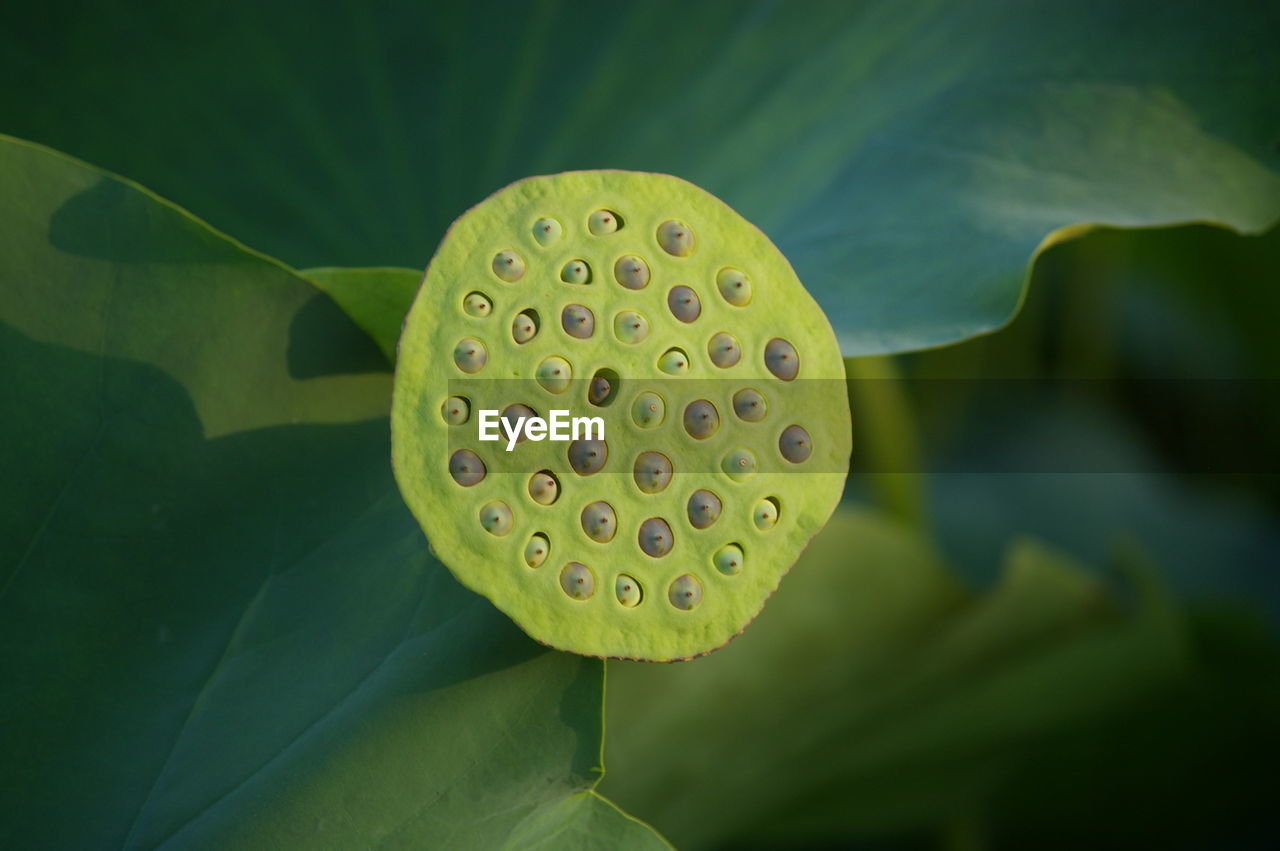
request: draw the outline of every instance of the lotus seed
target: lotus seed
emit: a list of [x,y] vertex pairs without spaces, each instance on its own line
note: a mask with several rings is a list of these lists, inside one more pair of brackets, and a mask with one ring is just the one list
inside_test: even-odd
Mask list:
[[467,374],[473,374],[481,370],[487,362],[487,351],[482,343],[472,338],[464,338],[456,344],[454,351],[454,361],[458,368]]
[[691,323],[699,317],[701,309],[700,299],[695,291],[685,285],[678,285],[669,291],[667,301],[669,309],[676,318],[685,323]]
[[557,501],[560,491],[559,482],[550,471],[544,470],[536,473],[530,478],[528,485],[529,494],[536,503],[543,505],[551,505]]
[[752,519],[757,529],[764,531],[771,529],[776,525],[779,515],[778,506],[775,500],[771,498],[765,498],[758,502],[752,514]]
[[463,303],[464,311],[469,315],[475,317],[485,317],[491,314],[492,308],[492,304],[489,298],[483,294],[478,292],[471,292],[465,298]]
[[514,319],[512,325],[512,334],[513,338],[517,344],[523,344],[527,342],[537,334],[538,328],[537,323],[533,316],[526,312],[521,312]]
[[580,518],[582,528],[591,539],[600,543],[607,543],[613,539],[616,533],[617,525],[617,517],[613,508],[608,502],[598,501],[590,504],[583,509]]
[[628,289],[635,290],[643,289],[649,282],[649,269],[644,260],[633,255],[627,255],[618,259],[614,266],[615,277],[619,284]]
[[684,414],[684,427],[690,436],[698,440],[703,440],[713,435],[719,428],[720,420],[717,409],[709,400],[701,399],[690,403],[686,408]]
[[577,562],[568,562],[561,571],[560,584],[563,591],[570,597],[577,600],[587,600],[594,592],[594,577],[590,569],[581,563]]
[[536,412],[527,405],[517,403],[508,406],[502,410],[500,417],[507,424],[505,428],[514,432],[519,426],[520,430],[516,438],[516,443],[522,443],[526,441],[527,437],[523,428],[518,421],[522,420],[526,422],[537,416]]
[[561,272],[561,280],[567,283],[574,284],[586,284],[590,282],[591,278],[591,272],[590,267],[584,260],[578,259],[567,261]]
[[594,332],[594,315],[590,309],[580,304],[571,304],[562,309],[562,326],[565,332],[571,336],[580,339],[590,338]]
[[686,223],[675,220],[668,220],[659,226],[657,232],[658,243],[665,252],[675,257],[687,257],[694,251],[694,236],[692,231]]
[[659,360],[658,365],[659,369],[665,373],[672,375],[683,375],[689,371],[689,360],[687,354],[679,348],[672,348],[665,352]]
[[544,247],[557,241],[562,233],[562,226],[557,220],[545,217],[537,220],[532,227],[532,232],[536,241]]
[[578,440],[570,443],[567,452],[568,461],[572,469],[581,476],[588,476],[599,472],[603,467],[607,459],[608,453],[607,444],[602,440]]
[[665,404],[662,398],[655,393],[646,391],[639,394],[633,403],[632,410],[633,421],[641,428],[654,428],[663,422],[665,414]]
[[672,531],[667,521],[661,518],[651,518],[642,522],[638,535],[638,542],[641,549],[645,554],[655,558],[661,558],[670,552],[674,543]]
[[464,424],[469,420],[470,404],[465,398],[457,396],[449,396],[441,406],[441,417],[450,425],[459,425]]
[[513,250],[505,250],[498,253],[493,259],[492,266],[494,272],[502,281],[513,282],[518,281],[523,275],[525,271],[525,264],[523,258]]
[[698,579],[690,574],[684,574],[673,581],[670,587],[668,596],[671,604],[678,609],[685,610],[692,610],[700,603],[702,595],[702,586]]
[[609,210],[600,209],[592,213],[588,220],[588,228],[591,234],[599,236],[614,233],[619,229],[619,222],[616,214]]
[[626,608],[634,608],[642,601],[642,590],[637,580],[626,574],[620,574],[615,581],[615,592],[618,602]]
[[486,474],[486,467],[482,460],[471,450],[459,449],[451,455],[449,463],[449,471],[454,480],[463,487],[472,487],[484,479]]
[[506,503],[500,500],[493,500],[483,506],[480,512],[480,518],[481,524],[486,531],[498,537],[503,537],[511,532],[514,522],[512,511]]
[[713,559],[714,565],[723,575],[737,575],[741,570],[744,563],[744,554],[740,546],[736,544],[727,544],[720,548],[716,553]]
[[784,458],[788,461],[795,464],[801,463],[809,458],[812,450],[811,438],[806,430],[798,425],[789,425],[782,433],[779,439],[779,449]]
[[536,374],[538,383],[549,392],[557,394],[562,393],[568,388],[572,375],[572,369],[568,361],[561,357],[551,356],[544,359],[537,368]]
[[756,463],[754,455],[748,450],[744,448],[739,448],[731,451],[725,455],[721,463],[722,470],[733,480],[739,481],[755,473]]
[[692,526],[697,529],[706,529],[716,522],[721,513],[722,507],[721,499],[714,493],[704,489],[699,489],[690,496],[687,506],[687,515]]
[[798,355],[792,344],[782,338],[774,338],[766,344],[764,356],[765,365],[773,375],[784,381],[790,381],[796,378],[799,367],[799,360]]
[[742,270],[731,267],[725,267],[717,274],[716,281],[717,287],[724,300],[734,306],[745,306],[751,302],[752,293],[750,281]]
[[616,315],[614,321],[614,334],[622,343],[635,344],[644,340],[648,335],[650,330],[648,321],[644,316],[634,311],[623,311]]
[[717,332],[708,343],[708,355],[713,364],[720,368],[728,368],[738,364],[741,354],[741,349],[737,339],[733,335],[726,332]]
[[620,383],[620,379],[615,371],[608,369],[600,369],[593,377],[588,388],[588,401],[591,405],[599,407],[609,406],[616,396]]
[[634,477],[637,485],[642,492],[651,494],[660,492],[666,488],[670,482],[673,471],[671,461],[664,455],[658,452],[649,451],[641,453],[637,458],[633,468]]
[[757,422],[763,420],[767,414],[767,403],[764,396],[757,390],[750,388],[745,388],[736,392],[733,398],[734,413],[745,422]]
[[543,533],[535,533],[530,539],[526,545],[524,556],[526,564],[531,568],[537,568],[544,562],[549,554],[549,540]]

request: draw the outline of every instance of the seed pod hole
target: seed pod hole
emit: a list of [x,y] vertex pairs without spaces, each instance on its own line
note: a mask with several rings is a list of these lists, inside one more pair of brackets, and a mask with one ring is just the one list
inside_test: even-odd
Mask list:
[[687,514],[690,524],[697,529],[706,529],[713,525],[720,516],[722,509],[722,503],[718,496],[709,490],[698,489],[690,497],[687,504]]
[[661,558],[670,552],[674,544],[674,540],[672,530],[665,519],[656,517],[647,519],[641,524],[638,534],[638,543],[641,549],[646,555],[656,558]]
[[560,276],[562,281],[572,284],[590,284],[592,277],[591,267],[584,259],[571,259],[563,266]]
[[650,273],[648,265],[643,259],[633,255],[625,255],[617,260],[614,265],[614,275],[618,283],[625,288],[633,290],[640,290],[647,286],[649,282]]
[[599,472],[607,461],[608,453],[607,444],[602,440],[577,440],[571,442],[567,449],[567,458],[572,469],[581,476],[588,476]]
[[562,328],[569,336],[579,339],[588,339],[594,334],[594,314],[590,309],[580,304],[569,304],[562,310]]
[[686,257],[693,253],[695,246],[695,239],[692,230],[687,223],[677,220],[669,220],[659,225],[656,234],[657,240],[661,248],[667,253],[676,257]]
[[691,574],[684,574],[673,581],[669,588],[668,598],[672,606],[681,610],[692,610],[700,603],[702,596],[702,586],[699,580]]
[[563,393],[568,387],[572,378],[572,367],[565,358],[557,356],[549,356],[540,363],[536,371],[536,378],[540,386],[552,393],[557,394]]
[[473,451],[466,449],[458,449],[450,456],[449,465],[449,472],[455,482],[464,487],[472,487],[484,479],[487,471],[484,463]]
[[623,227],[623,222],[616,212],[606,209],[601,209],[592,213],[588,219],[588,230],[592,235],[601,236],[614,233]]
[[626,608],[633,608],[640,604],[643,598],[643,591],[638,581],[633,577],[626,574],[620,574],[615,581],[615,594],[619,604]]
[[469,293],[464,297],[463,304],[464,312],[470,316],[480,318],[489,316],[492,312],[492,302],[490,298],[481,292],[474,291]]
[[542,470],[531,476],[528,485],[528,491],[532,499],[537,503],[544,506],[554,504],[560,496],[560,482],[553,472],[549,470]]
[[742,547],[736,543],[731,543],[723,546],[713,556],[713,564],[719,572],[725,575],[736,575],[742,570],[744,563],[744,553]]
[[597,407],[608,407],[617,399],[621,384],[619,374],[613,369],[603,368],[596,372],[592,378],[588,388],[588,403]]
[[510,533],[514,524],[513,514],[509,506],[501,500],[494,500],[485,504],[481,509],[479,515],[481,525],[487,532],[498,537],[503,537]]
[[473,338],[464,338],[455,345],[454,352],[454,363],[464,373],[473,374],[480,371],[487,362],[488,355],[483,343]]
[[689,404],[684,411],[683,422],[686,432],[696,440],[703,440],[712,436],[719,429],[720,421],[717,409],[709,400],[699,399]]
[[512,334],[514,341],[518,344],[523,344],[534,338],[540,330],[540,318],[538,312],[531,307],[523,309],[512,321]]
[[758,501],[752,512],[752,520],[757,529],[764,531],[771,529],[778,523],[780,507],[777,497],[767,497]]
[[594,594],[594,576],[591,570],[585,565],[579,562],[569,562],[563,568],[560,575],[560,585],[565,594],[574,600],[586,600]]
[[492,262],[492,270],[497,277],[506,282],[516,282],[525,274],[525,263],[521,255],[512,250],[504,250],[495,255]]
[[687,374],[690,368],[688,355],[682,348],[674,347],[665,352],[658,361],[658,368],[664,373],[675,376]]
[[463,425],[469,420],[470,410],[470,402],[467,398],[459,396],[450,396],[441,404],[441,417],[448,425]]
[[696,292],[688,286],[678,285],[670,290],[667,297],[667,304],[672,314],[683,323],[691,323],[699,317],[701,310],[700,300]]
[[773,338],[766,345],[764,355],[765,365],[774,376],[784,381],[794,380],[798,374],[799,364],[798,354],[791,343],[781,338]]
[[735,481],[740,481],[752,475],[756,469],[756,459],[750,451],[744,448],[736,448],[727,453],[721,461],[721,468],[723,472]]
[[615,316],[613,326],[615,337],[620,341],[627,344],[637,344],[646,339],[650,332],[649,322],[643,315],[635,311],[621,311]]
[[713,364],[719,368],[728,368],[737,364],[741,356],[741,348],[737,338],[727,332],[717,332],[710,340],[707,347],[708,355]]
[[632,405],[632,420],[639,427],[644,429],[655,428],[663,422],[665,415],[665,404],[663,398],[651,391],[646,391],[637,395]]
[[613,539],[617,530],[617,517],[613,508],[609,503],[602,501],[597,501],[586,506],[581,512],[580,521],[583,529],[589,538],[599,543],[607,543]]
[[549,540],[544,533],[535,533],[527,542],[524,553],[524,559],[527,566],[531,568],[538,568],[548,557],[550,550]]
[[648,494],[654,494],[662,491],[669,485],[673,472],[672,462],[660,452],[652,451],[641,452],[637,457],[633,467],[633,473],[636,484],[641,491]]
[[531,230],[535,239],[540,245],[545,247],[554,243],[561,237],[563,229],[559,221],[549,217],[544,217],[538,219],[532,226]]
[[735,306],[745,306],[750,303],[752,296],[752,290],[750,281],[742,270],[732,267],[725,267],[718,272],[716,278],[717,289],[724,300],[728,303]]
[[733,399],[734,410],[739,419],[748,422],[760,422],[766,417],[768,409],[767,402],[763,394],[752,388],[744,388],[735,393]]
[[500,418],[505,422],[501,430],[504,435],[509,432],[517,433],[516,442],[523,443],[528,439],[524,431],[524,425],[538,414],[529,406],[519,403],[509,405],[501,411]]
[[793,424],[784,429],[779,438],[779,450],[783,457],[790,463],[797,464],[804,462],[810,457],[812,449],[812,442],[809,434],[803,427]]

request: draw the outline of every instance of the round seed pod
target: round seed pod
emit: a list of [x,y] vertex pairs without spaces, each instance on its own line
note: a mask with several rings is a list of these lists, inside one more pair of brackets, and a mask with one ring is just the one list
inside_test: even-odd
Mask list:
[[592,213],[588,219],[588,229],[591,234],[598,236],[606,235],[616,232],[620,226],[620,222],[617,213],[606,209],[601,209]]
[[614,333],[619,341],[628,344],[636,344],[642,342],[648,337],[650,330],[648,321],[641,313],[634,311],[623,311],[616,315],[614,321]]
[[479,292],[471,292],[464,299],[463,304],[464,312],[471,316],[479,318],[486,317],[492,313],[492,302],[487,296]]
[[484,479],[487,471],[484,463],[472,450],[460,449],[451,454],[449,465],[449,473],[457,483],[464,487],[472,487]]
[[709,358],[716,367],[724,369],[737,365],[741,357],[741,348],[737,338],[727,332],[718,332],[709,340],[707,348]]
[[514,319],[512,325],[512,334],[514,341],[518,344],[528,343],[538,332],[538,321],[536,317],[536,312],[521,312]]
[[683,424],[686,432],[696,440],[704,440],[712,436],[719,429],[720,423],[719,415],[713,403],[705,399],[699,399],[689,404],[684,411]]
[[[840,499],[848,463],[851,430],[842,359],[829,325],[782,255],[761,233],[714,197],[674,177],[600,170],[534,178],[509,186],[469,211],[452,227],[436,252],[402,331],[392,407],[392,452],[397,483],[437,556],[464,585],[484,595],[536,639],[560,649],[596,656],[654,660],[686,659],[720,647],[750,622]],[[567,408],[571,417],[602,419],[605,433],[541,439],[528,423],[519,446],[479,440],[481,424],[517,405],[545,414]],[[591,384],[600,375],[611,385],[602,405],[591,404]],[[593,233],[592,215],[608,211],[617,227]],[[731,363],[714,345],[728,334],[739,354]],[[472,292],[490,300],[479,316],[466,309]],[[621,318],[645,316],[648,333],[640,335]],[[714,429],[693,405],[701,401],[716,411]],[[536,333],[526,338],[521,315],[531,320]]]
[[591,280],[591,269],[589,265],[586,261],[579,259],[575,259],[567,262],[561,270],[560,277],[565,283],[576,284],[588,284]]

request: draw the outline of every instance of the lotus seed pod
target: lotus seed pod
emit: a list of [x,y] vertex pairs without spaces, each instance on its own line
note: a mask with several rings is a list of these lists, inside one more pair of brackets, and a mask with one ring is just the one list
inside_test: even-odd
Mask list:
[[626,608],[633,608],[642,602],[642,590],[637,580],[626,574],[620,574],[615,581],[615,594],[619,604]]
[[469,315],[475,317],[486,317],[492,313],[492,302],[488,297],[479,292],[471,292],[465,298],[463,303],[464,311]]
[[639,427],[645,429],[656,427],[662,423],[665,417],[665,403],[659,395],[650,391],[646,391],[637,395],[632,407],[632,420]]
[[609,210],[601,209],[592,213],[588,220],[588,230],[593,235],[599,236],[614,233],[620,228],[617,214]]
[[523,258],[516,252],[512,250],[504,250],[497,253],[492,262],[493,273],[502,280],[508,282],[518,281],[525,273],[525,263]]
[[615,278],[619,284],[628,289],[639,290],[647,286],[649,281],[650,271],[646,261],[635,255],[627,255],[620,258],[615,262],[614,269]]
[[519,430],[516,443],[524,443],[528,438],[524,431],[521,421],[527,421],[537,416],[536,412],[527,405],[517,403],[508,406],[502,410],[500,417],[505,423],[504,435],[508,429],[512,432]]
[[709,357],[713,364],[720,368],[728,368],[737,364],[741,356],[741,349],[737,339],[733,335],[726,332],[720,332],[712,336],[707,347]]
[[598,501],[588,505],[582,510],[580,518],[583,531],[593,540],[599,543],[609,543],[614,537],[617,530],[617,516],[612,506],[608,502]]
[[562,326],[565,332],[571,336],[580,339],[588,339],[594,334],[594,313],[588,308],[579,304],[572,304],[565,307],[562,312]]
[[702,599],[702,586],[697,578],[690,574],[684,574],[673,581],[669,588],[668,598],[672,606],[678,609],[689,611],[697,607]]
[[570,562],[562,569],[560,577],[560,586],[564,593],[575,600],[585,600],[591,597],[594,592],[594,576],[589,568],[580,562]]
[[799,357],[793,345],[789,342],[780,338],[774,338],[766,344],[764,357],[766,366],[773,375],[784,381],[790,381],[795,379],[798,373],[799,365]]
[[752,514],[752,518],[756,528],[765,531],[771,529],[776,525],[779,515],[777,502],[770,498],[765,498],[758,502]]
[[669,484],[673,473],[672,463],[666,456],[658,452],[648,451],[640,454],[635,461],[633,472],[636,484],[642,492],[650,494],[662,492]]
[[449,467],[450,474],[457,483],[464,487],[472,487],[484,479],[486,474],[486,467],[482,460],[471,450],[459,449],[450,456]]
[[734,393],[733,404],[735,414],[742,420],[748,422],[760,422],[767,416],[768,408],[765,397],[758,391],[752,388],[745,388]]
[[538,219],[532,227],[532,232],[535,239],[539,244],[545,247],[554,243],[561,237],[563,229],[559,221],[551,218],[544,217]]
[[722,509],[721,499],[714,493],[703,488],[694,492],[690,497],[687,504],[687,514],[690,524],[697,529],[706,529],[713,525],[720,516]]
[[741,548],[736,544],[728,544],[721,547],[716,553],[713,560],[718,571],[725,575],[735,575],[741,572],[744,562],[744,554]]
[[539,365],[536,373],[538,383],[549,392],[557,394],[563,393],[568,387],[572,378],[572,369],[568,361],[561,357],[551,356],[544,359]]
[[514,524],[513,514],[509,506],[501,500],[494,500],[485,504],[480,511],[480,521],[483,528],[491,534],[498,537],[503,537],[509,534]]
[[809,434],[804,428],[798,425],[789,425],[782,433],[779,439],[779,451],[786,460],[794,464],[802,463],[810,457],[812,450],[812,442]]
[[718,272],[716,279],[716,285],[719,292],[725,301],[732,305],[740,307],[748,305],[752,300],[752,289],[750,281],[742,270],[730,267],[726,267]]
[[591,277],[591,270],[589,265],[586,261],[579,259],[575,259],[567,262],[562,269],[560,275],[562,281],[572,284],[585,284],[590,283]]
[[552,505],[557,501],[560,491],[559,483],[556,477],[549,471],[544,470],[534,474],[529,480],[528,489],[531,498],[540,505]]
[[658,366],[661,371],[670,375],[677,376],[686,374],[689,370],[689,359],[685,352],[676,347],[665,352],[658,361]]
[[720,425],[719,415],[714,405],[706,399],[701,399],[690,403],[685,409],[683,421],[686,432],[696,440],[703,440],[715,434]]
[[676,257],[686,257],[693,253],[695,245],[693,232],[688,224],[675,220],[668,220],[659,226],[657,232],[657,240],[660,246],[666,253]]
[[527,313],[521,312],[514,319],[512,325],[512,334],[513,338],[517,344],[523,344],[529,341],[536,335],[538,330],[536,321]]
[[466,399],[458,396],[449,396],[441,406],[441,415],[445,422],[451,425],[462,425],[468,421],[470,414],[470,404]]
[[[831,328],[786,261],[762,233],[712,196],[674,177],[616,171],[588,171],[523,180],[467,211],[441,241],[402,329],[392,403],[392,454],[397,484],[437,557],[466,587],[483,595],[536,639],[555,648],[596,656],[652,660],[686,659],[718,648],[749,624],[842,497],[851,431],[842,359]],[[496,443],[478,439],[494,422],[489,413],[549,416],[563,409],[589,431],[559,438],[528,420],[516,447],[500,427]],[[611,232],[593,233],[592,215],[607,212],[615,221]],[[742,569],[744,548],[751,551],[751,569]]]
[[670,552],[674,544],[673,533],[667,521],[661,518],[650,518],[642,523],[638,535],[638,542],[641,549],[645,554],[655,558],[661,558]]
[[550,546],[548,538],[543,533],[536,533],[530,537],[525,549],[524,556],[526,565],[531,568],[537,568],[545,561],[549,554]]
[[457,343],[454,349],[454,361],[458,368],[467,374],[473,374],[482,370],[487,361],[487,351],[481,342],[472,338],[464,338]]
[[680,285],[669,290],[667,302],[671,312],[680,322],[691,323],[697,319],[701,312],[701,302],[696,292],[688,286]]
[[608,448],[604,440],[578,440],[570,443],[567,452],[567,457],[572,470],[582,476],[588,476],[597,473],[603,468],[608,456]]
[[645,340],[649,334],[650,329],[647,319],[639,313],[634,311],[623,311],[615,316],[614,323],[614,333],[619,341],[629,344],[636,344]]

